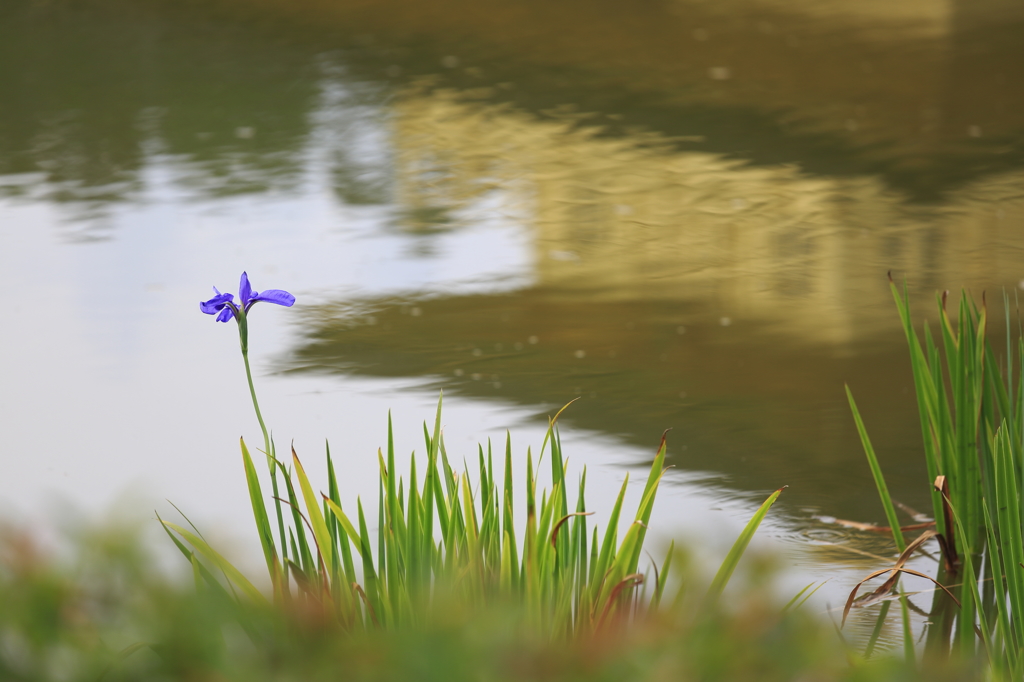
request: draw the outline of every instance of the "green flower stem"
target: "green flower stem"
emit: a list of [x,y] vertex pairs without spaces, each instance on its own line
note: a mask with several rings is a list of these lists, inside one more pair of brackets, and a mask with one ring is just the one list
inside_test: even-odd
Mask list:
[[272,452],[270,438],[258,402],[248,357],[248,335],[247,320],[244,311],[236,309],[236,318],[238,322],[241,350],[253,405],[262,433],[265,445],[265,452],[271,476],[272,486],[281,542],[282,559],[287,560],[288,548],[285,538],[285,533],[275,464]]

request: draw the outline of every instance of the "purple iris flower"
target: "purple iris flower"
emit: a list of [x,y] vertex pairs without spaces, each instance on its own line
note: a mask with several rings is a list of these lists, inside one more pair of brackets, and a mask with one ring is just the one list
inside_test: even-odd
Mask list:
[[214,286],[215,296],[208,300],[200,303],[200,309],[203,313],[216,316],[217,322],[225,322],[237,316],[240,311],[243,316],[256,302],[264,301],[288,307],[292,306],[296,298],[288,292],[275,289],[258,292],[252,289],[246,273],[242,272],[239,290],[240,305],[234,302],[234,295],[230,293],[222,293]]

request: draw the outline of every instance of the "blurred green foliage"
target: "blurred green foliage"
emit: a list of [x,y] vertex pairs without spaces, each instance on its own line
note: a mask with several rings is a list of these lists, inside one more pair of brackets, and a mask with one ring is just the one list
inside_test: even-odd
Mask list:
[[256,646],[238,625],[237,613],[209,591],[164,578],[135,535],[118,529],[79,537],[70,562],[42,556],[28,534],[7,529],[0,540],[0,679],[7,681],[184,680],[445,680],[758,680],[980,680],[981,672],[966,663],[924,660],[916,670],[895,657],[882,656],[867,663],[846,649],[828,621],[807,609],[785,612],[763,589],[740,586],[717,606],[686,598],[673,607],[591,635],[571,639],[546,635],[530,627],[521,607],[494,605],[483,611],[458,600],[436,610],[430,622],[396,630],[343,631],[299,610],[255,610],[247,614],[260,639]]

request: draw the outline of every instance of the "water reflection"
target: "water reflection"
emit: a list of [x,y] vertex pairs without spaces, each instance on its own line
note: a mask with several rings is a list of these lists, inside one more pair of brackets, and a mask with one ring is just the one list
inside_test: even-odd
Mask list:
[[[444,176],[446,191],[464,204],[476,193],[499,187],[507,205],[524,207],[535,246],[535,275],[540,286],[577,292],[587,300],[637,300],[700,301],[719,311],[717,316],[756,320],[784,334],[842,346],[864,341],[891,324],[885,271],[911,276],[919,292],[956,283],[979,286],[1017,283],[1022,251],[1016,238],[1024,217],[1023,172],[996,175],[951,193],[943,204],[919,205],[888,189],[876,175],[852,178],[811,175],[791,166],[755,166],[710,153],[679,150],[652,133],[622,139],[598,135],[594,129],[572,127],[572,120],[542,120],[524,112],[461,101],[456,92],[413,91],[395,103],[392,128],[401,185],[417,187],[424,196],[438,187],[435,177]],[[433,159],[432,175],[424,175],[414,160]]]
[[0,193],[69,204],[69,217],[80,220],[102,217],[105,204],[141,198],[142,172],[157,154],[184,166],[178,180],[197,197],[295,189],[305,167],[300,152],[309,131],[308,114],[316,103],[318,74],[306,50],[279,44],[225,24],[183,22],[181,17],[156,15],[148,8],[115,4],[36,3],[14,0],[4,3],[0,20],[0,86],[5,102],[0,111]]
[[[11,201],[59,204],[73,224],[56,228],[72,239],[120,238],[105,217],[114,207],[160,201],[175,206],[201,204],[230,221],[247,219],[238,197],[288,195],[334,229],[401,239],[403,268],[448,267],[433,280],[384,270],[366,275],[374,281],[433,282],[424,290],[402,292],[334,276],[315,282],[324,304],[308,309],[304,337],[278,363],[281,370],[421,378],[479,398],[498,397],[537,409],[582,395],[567,419],[636,444],[647,444],[672,425],[677,465],[719,472],[743,490],[794,483],[791,505],[874,519],[871,487],[842,397],[842,382],[852,382],[878,442],[887,444],[893,486],[906,501],[923,505],[917,430],[903,348],[883,273],[910,278],[920,307],[937,287],[1014,288],[1024,272],[1024,252],[1018,238],[1024,221],[1024,18],[1016,4],[999,2],[682,2],[440,0],[432,3],[226,0],[202,8],[102,0],[81,3],[10,0],[0,8],[0,191]],[[247,243],[270,252],[294,229],[292,208],[253,226]],[[467,293],[451,291],[467,272],[493,277],[490,261],[515,264]],[[498,248],[474,231],[496,223],[507,237]],[[528,258],[492,252],[526,243]],[[313,246],[295,260],[324,260]],[[436,258],[457,243],[459,259]],[[372,252],[348,258],[364,266]]]
[[311,30],[317,21],[336,26],[358,26],[364,38],[386,49],[388,63],[363,63],[370,73],[409,76],[438,73],[465,96],[511,102],[534,113],[559,115],[568,107],[609,134],[620,135],[641,126],[673,138],[683,147],[727,154],[744,161],[767,164],[794,163],[816,175],[880,175],[885,185],[918,199],[932,199],[979,176],[1021,166],[1024,149],[1021,144],[1024,48],[1019,39],[1024,21],[1020,4],[999,0],[972,2],[922,0],[907,4],[876,2],[776,2],[751,0],[620,3],[567,0],[557,3],[450,0],[424,5],[403,0],[338,5],[313,0],[287,4],[266,0],[261,5]]

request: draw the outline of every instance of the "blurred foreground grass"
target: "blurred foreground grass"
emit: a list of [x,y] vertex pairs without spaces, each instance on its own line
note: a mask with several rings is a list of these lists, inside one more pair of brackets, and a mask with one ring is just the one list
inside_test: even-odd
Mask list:
[[868,662],[846,649],[828,619],[805,608],[784,613],[782,604],[754,583],[738,584],[715,607],[702,600],[704,590],[686,590],[677,605],[583,637],[553,638],[530,627],[521,607],[497,604],[469,609],[461,599],[438,605],[428,622],[392,631],[374,630],[344,632],[307,612],[270,607],[251,612],[252,622],[264,636],[256,647],[237,624],[236,612],[206,589],[165,577],[133,533],[110,529],[83,534],[65,560],[43,555],[27,533],[9,527],[0,532],[0,680],[249,680],[714,680],[951,680],[982,679],[970,667],[945,660],[919,662],[917,670],[895,657],[882,654]]

